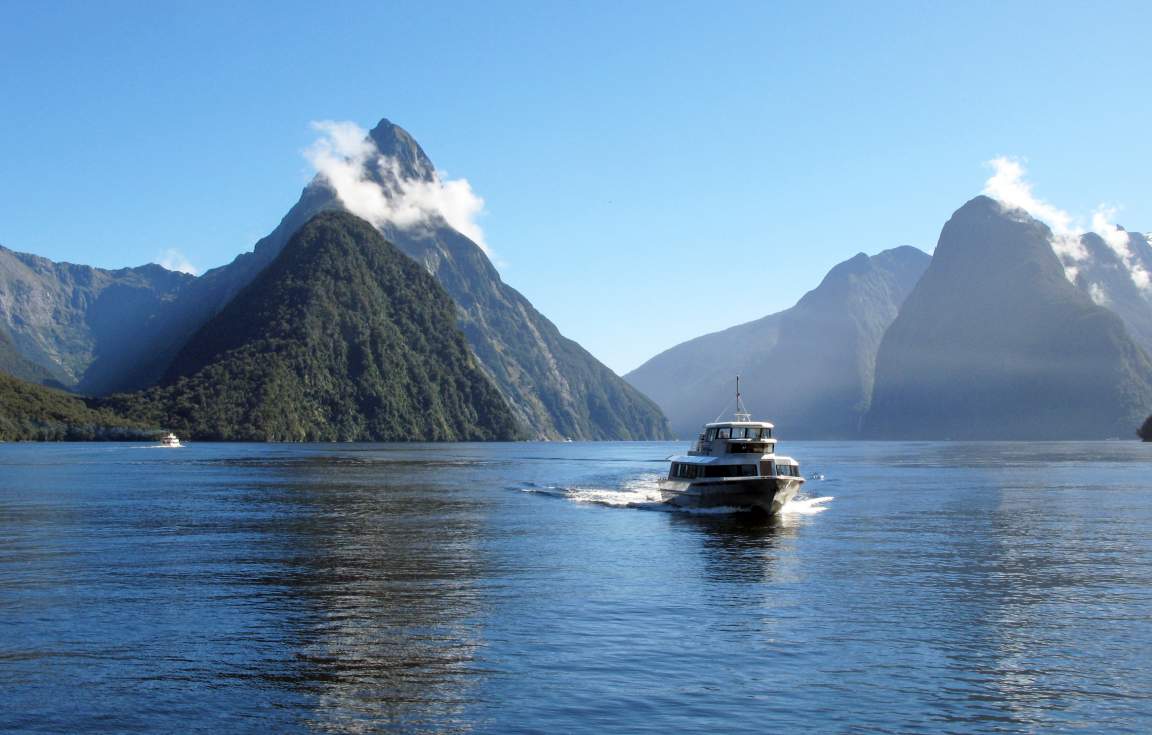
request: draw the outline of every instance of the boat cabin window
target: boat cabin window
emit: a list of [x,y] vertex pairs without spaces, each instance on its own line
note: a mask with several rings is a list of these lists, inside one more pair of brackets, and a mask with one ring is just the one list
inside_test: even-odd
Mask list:
[[752,440],[772,438],[772,429],[759,427],[730,427],[726,426],[718,428],[715,427],[707,429],[704,437],[708,442],[717,439],[747,439]]
[[728,446],[728,453],[754,453],[761,454],[765,453],[767,447],[767,443],[757,442],[731,442]]
[[670,472],[670,477],[685,479],[755,476],[758,474],[756,464],[727,465],[701,465],[689,463],[673,463]]
[[703,466],[704,472],[704,477],[715,478],[728,477],[757,476],[757,468],[755,464],[743,464],[741,465],[707,465]]
[[703,476],[701,472],[702,466],[689,463],[673,463],[669,476],[686,479],[694,479],[698,477]]

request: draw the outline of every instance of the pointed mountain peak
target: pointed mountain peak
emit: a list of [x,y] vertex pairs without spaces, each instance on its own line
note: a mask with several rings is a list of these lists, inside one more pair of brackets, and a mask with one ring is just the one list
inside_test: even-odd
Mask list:
[[925,266],[932,256],[914,246],[908,245],[903,245],[884,250],[871,257],[872,262],[885,266],[896,263],[924,264]]
[[997,208],[1002,210],[1003,206],[998,200],[983,194],[974,197],[964,204],[958,211]]
[[432,181],[435,175],[435,167],[418,143],[406,130],[384,117],[370,132],[369,136],[382,156],[396,161],[402,178]]
[[961,262],[974,269],[985,268],[998,264],[1002,267],[1011,262],[1032,261],[1048,274],[1063,274],[1063,269],[1050,244],[1052,233],[1048,226],[1021,209],[1010,207],[995,199],[981,195],[970,200],[957,210],[943,227],[933,258],[942,265],[956,266]]
[[1020,222],[1041,227],[1048,233],[1048,228],[1046,224],[1032,216],[1028,211],[989,196],[982,194],[971,199],[953,213],[952,220],[971,220],[995,218]]

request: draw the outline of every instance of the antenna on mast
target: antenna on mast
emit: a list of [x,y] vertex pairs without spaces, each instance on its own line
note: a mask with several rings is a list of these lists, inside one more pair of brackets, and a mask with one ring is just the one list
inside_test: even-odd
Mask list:
[[738,374],[736,377],[736,407],[734,415],[734,419],[738,421],[751,421],[751,415],[743,404],[742,402],[740,390],[740,378]]

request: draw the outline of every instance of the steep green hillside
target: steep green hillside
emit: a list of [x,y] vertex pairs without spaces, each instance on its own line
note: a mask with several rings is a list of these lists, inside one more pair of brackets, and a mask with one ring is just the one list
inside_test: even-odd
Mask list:
[[66,392],[41,386],[18,379],[6,374],[0,374],[0,441],[112,440],[145,439],[153,438],[160,432],[148,429],[139,423],[117,416],[110,411],[91,407],[82,399]]
[[176,357],[162,385],[139,393],[113,396],[106,403],[119,412],[174,429],[180,435],[203,439],[275,441],[492,440],[514,438],[515,422],[505,403],[475,362],[455,322],[456,306],[426,271],[386,241],[371,225],[347,213],[330,212],[317,215],[293,236],[276,259],[188,342]]

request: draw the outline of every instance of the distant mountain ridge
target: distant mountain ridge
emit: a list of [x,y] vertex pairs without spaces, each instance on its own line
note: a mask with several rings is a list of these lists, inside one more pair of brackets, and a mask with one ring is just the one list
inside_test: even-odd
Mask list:
[[296,232],[275,259],[182,348],[162,385],[136,394],[110,396],[104,404],[143,423],[162,425],[194,439],[278,441],[460,441],[516,438],[518,428],[505,402],[475,362],[455,321],[455,305],[427,272],[385,240],[374,227],[346,212],[320,213]]
[[137,351],[135,342],[168,302],[172,301],[194,279],[190,275],[167,270],[156,264],[112,270],[51,261],[45,258],[0,247],[0,327],[8,332],[14,345],[24,357],[47,371],[58,384],[74,387],[105,384],[116,377],[104,371],[104,366],[116,362],[116,356]]
[[[778,422],[782,436],[799,438],[1034,439],[1125,437],[1152,406],[1152,248],[1147,235],[1115,228],[1055,244],[1051,230],[1024,212],[978,196],[956,211],[943,229],[934,258],[908,246],[852,258],[836,266],[792,308],[672,347],[621,379],[560,331],[501,277],[480,247],[437,214],[401,226],[369,212],[370,224],[351,216],[332,183],[319,173],[273,231],[232,262],[196,278],[152,265],[112,271],[53,261],[0,247],[0,372],[28,381],[95,394],[121,393],[110,401],[143,421],[163,419],[205,438],[395,437],[406,409],[375,417],[371,409],[404,392],[432,406],[427,387],[447,379],[464,424],[456,426],[441,413],[424,427],[430,437],[628,439],[664,438],[671,428],[685,438],[730,406],[736,374],[744,377],[744,398],[756,414]],[[284,314],[297,307],[265,298],[280,287],[266,283],[299,258],[291,243],[311,226],[327,228],[329,261],[340,253],[350,264],[327,263],[325,286],[307,290],[331,323],[346,324],[337,335],[314,329],[301,343],[283,321],[262,325],[247,319],[249,313]],[[387,201],[400,201],[417,186],[439,187],[435,166],[410,134],[384,119],[365,140],[372,153],[362,163],[362,183],[378,187]],[[436,349],[390,330],[391,296],[418,302],[412,274],[429,275],[450,300],[453,330],[436,321]],[[403,254],[410,277],[371,285],[354,266],[396,274],[405,268],[377,252]],[[359,283],[349,314],[328,307],[340,301],[334,282]],[[421,380],[403,379],[445,358],[453,367]],[[466,342],[466,361],[441,337],[457,329]],[[366,364],[376,371],[359,394],[354,378]],[[376,316],[376,327],[353,318],[356,308]],[[364,226],[385,239],[368,247]],[[57,405],[57,398],[38,399],[17,405]],[[278,414],[268,396],[288,399]],[[398,347],[399,355],[378,348],[383,341]]]
[[865,435],[876,438],[953,439],[1050,439],[1127,437],[1152,405],[1152,361],[1130,336],[1122,320],[1070,283],[1051,245],[1052,231],[1022,211],[1009,209],[987,197],[977,197],[956,211],[944,227],[933,260],[883,338],[877,358],[874,397],[865,421]]
[[694,436],[704,422],[712,420],[734,402],[734,377],[741,374],[745,401],[758,415],[776,422],[783,436],[802,438],[848,438],[858,435],[860,420],[869,407],[876,350],[884,332],[931,259],[929,255],[905,245],[870,257],[862,253],[832,268],[819,285],[790,309],[677,345],[655,357],[624,377],[655,400],[667,415],[675,433],[682,438]]

